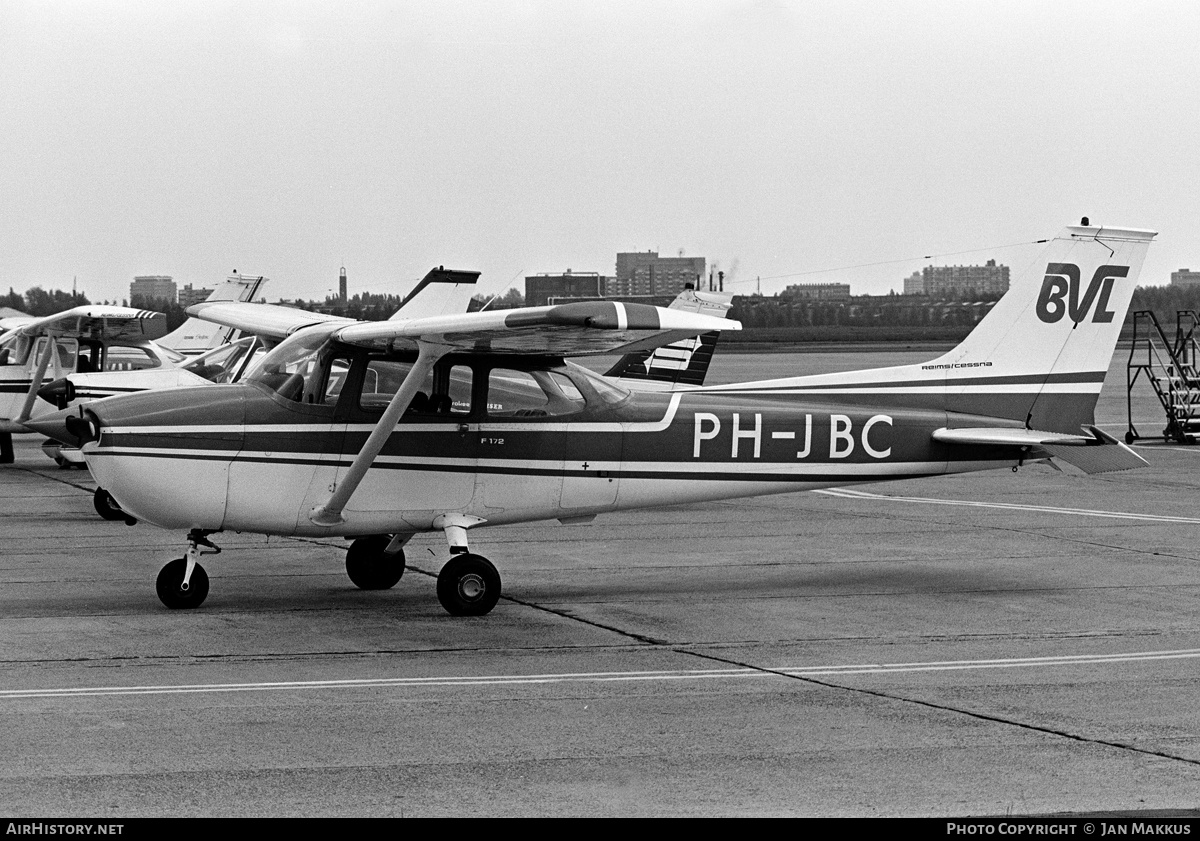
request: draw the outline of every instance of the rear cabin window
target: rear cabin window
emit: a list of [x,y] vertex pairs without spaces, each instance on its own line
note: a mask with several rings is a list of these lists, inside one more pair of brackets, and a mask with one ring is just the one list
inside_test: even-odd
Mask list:
[[[133,346],[115,346],[110,344],[107,348],[104,358],[103,371],[126,371],[139,370],[160,367],[161,363],[159,359],[149,352],[148,348]],[[84,366],[81,359],[80,371],[83,371]]]
[[524,418],[558,416],[570,414],[580,411],[585,407],[583,396],[570,380],[562,373],[547,371],[526,371],[497,368],[489,372],[487,398],[487,415],[493,418]]

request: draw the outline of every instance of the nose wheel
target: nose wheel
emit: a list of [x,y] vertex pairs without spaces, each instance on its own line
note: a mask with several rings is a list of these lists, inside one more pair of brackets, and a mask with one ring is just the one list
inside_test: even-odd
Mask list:
[[[209,591],[209,580],[206,572],[196,559],[202,554],[218,554],[221,550],[206,538],[213,532],[197,529],[193,529],[188,536],[189,547],[185,556],[167,563],[160,572],[156,581],[156,591],[163,604],[172,609],[190,609],[199,607],[204,601]],[[203,552],[201,546],[208,547],[209,551]]]
[[437,580],[437,593],[439,601],[448,613],[455,616],[481,616],[487,614],[497,603],[501,594],[501,578],[495,567],[484,557],[468,553],[455,555],[442,567]]
[[202,566],[195,564],[190,577],[185,583],[185,575],[187,571],[187,558],[183,557],[170,562],[163,567],[158,576],[156,583],[157,594],[164,605],[173,609],[189,609],[199,607],[206,598],[209,588],[208,576]]

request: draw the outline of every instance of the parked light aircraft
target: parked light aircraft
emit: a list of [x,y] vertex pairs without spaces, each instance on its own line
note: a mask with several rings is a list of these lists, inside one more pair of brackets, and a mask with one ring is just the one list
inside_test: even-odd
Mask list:
[[469,528],[542,519],[582,521],[603,512],[1006,467],[1055,456],[1091,473],[1145,466],[1139,455],[1092,425],[1095,404],[1153,231],[1092,226],[1085,222],[1063,230],[960,346],[929,363],[655,393],[631,393],[565,359],[734,327],[730,322],[654,308],[599,302],[369,324],[320,325],[300,331],[278,346],[243,384],[118,397],[34,422],[46,434],[77,437],[93,473],[129,512],[161,527],[188,530],[188,552],[162,569],[156,584],[161,601],[173,608],[197,607],[208,593],[208,577],[197,561],[212,534],[223,530],[355,538],[345,558],[349,577],[361,588],[393,587],[404,571],[403,544],[417,532],[443,531],[451,556],[437,577],[438,599],[451,615],[485,615],[501,595],[501,577],[490,561],[468,550]]
[[[231,329],[190,318],[176,330],[167,335],[165,315],[153,311],[105,305],[84,305],[50,316],[25,320],[0,338],[0,464],[13,461],[11,434],[30,432],[24,421],[52,411],[45,403],[34,398],[47,379],[58,379],[69,373],[105,372],[122,378],[142,370],[171,370],[186,362],[188,352],[197,353],[227,341]],[[235,275],[214,289],[208,300],[249,300],[263,285],[265,278]]]

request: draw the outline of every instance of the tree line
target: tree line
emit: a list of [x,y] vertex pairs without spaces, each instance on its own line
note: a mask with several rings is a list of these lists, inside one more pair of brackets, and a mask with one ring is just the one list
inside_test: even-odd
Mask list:
[[[928,327],[969,329],[989,311],[997,299],[977,301],[935,301],[919,296],[859,296],[840,301],[813,301],[782,297],[735,296],[729,318],[742,322],[744,329],[829,328],[876,328]],[[360,293],[345,301],[333,295],[321,301],[295,301],[285,304],[296,308],[365,321],[386,320],[397,312],[404,296],[392,294]],[[1130,311],[1152,310],[1164,329],[1172,329],[1178,311],[1200,311],[1200,286],[1156,286],[1136,288]],[[91,303],[85,294],[45,289],[36,285],[22,295],[11,290],[0,298],[0,307],[8,307],[41,317]],[[179,326],[188,318],[184,308],[175,303],[135,298],[126,305],[165,313],[169,331]],[[524,296],[513,288],[493,301],[483,295],[472,298],[468,311],[482,309],[505,309],[524,306]]]

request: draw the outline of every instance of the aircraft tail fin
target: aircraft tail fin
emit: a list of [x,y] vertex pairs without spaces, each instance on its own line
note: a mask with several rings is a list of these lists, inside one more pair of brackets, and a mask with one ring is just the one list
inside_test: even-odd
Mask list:
[[[156,341],[161,345],[186,355],[196,355],[232,340],[235,329],[190,316],[180,327]],[[227,301],[249,302],[259,295],[267,282],[266,277],[241,275],[235,273],[213,290],[205,302]]]
[[440,266],[430,270],[418,284],[402,301],[398,310],[389,320],[406,320],[433,316],[461,314],[467,312],[480,272],[446,269]]
[[948,411],[1018,420],[1031,430],[1075,431],[1094,422],[1094,408],[1131,301],[1135,285],[1149,245],[1156,233],[1147,230],[1090,226],[1084,218],[1082,225],[1065,227],[1030,267],[1013,278],[1008,292],[958,347],[941,357],[916,367],[920,379],[942,378]]
[[[689,386],[703,385],[720,333],[712,331],[649,350],[644,350],[623,355],[604,375],[615,377],[631,387],[651,390],[658,389],[666,390],[680,385]],[[700,292],[687,288],[670,304],[669,308],[726,318],[731,307],[732,296],[708,292]]]

